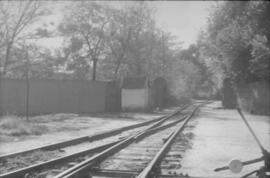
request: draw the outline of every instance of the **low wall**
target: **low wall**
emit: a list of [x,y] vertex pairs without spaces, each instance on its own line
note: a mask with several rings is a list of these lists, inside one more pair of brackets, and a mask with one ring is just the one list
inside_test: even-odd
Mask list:
[[121,104],[122,102],[122,110],[125,111],[145,111],[147,110],[149,105],[148,106],[149,94],[149,89],[142,88],[144,89],[122,89],[121,91],[122,99]]
[[[63,113],[88,113],[103,112],[107,110],[113,111],[118,106],[114,106],[118,103],[119,98],[111,96],[115,93],[118,88],[113,86],[112,82],[87,81],[65,80],[41,79],[30,79],[29,96],[29,113],[32,114]],[[27,91],[26,86],[26,81],[19,79],[2,79],[0,83],[0,114],[25,114],[26,108],[26,95]],[[108,102],[111,98],[114,102]]]

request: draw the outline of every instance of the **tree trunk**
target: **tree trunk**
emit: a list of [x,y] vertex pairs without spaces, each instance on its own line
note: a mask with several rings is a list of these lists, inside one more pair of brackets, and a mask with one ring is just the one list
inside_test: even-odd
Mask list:
[[114,73],[114,79],[118,78],[117,77],[118,72],[121,64],[121,62],[124,56],[124,53],[122,53],[120,57],[118,59],[116,67]]
[[93,61],[93,67],[92,80],[95,81],[96,79],[96,68],[97,62],[97,58],[94,58]]
[[29,64],[30,66],[28,52],[27,50],[26,55],[26,109],[25,107],[26,111],[25,110],[26,114],[25,112],[26,116],[26,120],[29,121],[29,90],[30,86],[29,79]]
[[[3,107],[2,100],[2,74],[1,76],[2,71],[0,69],[0,116],[4,115],[3,114],[2,105]],[[1,64],[0,66],[1,68]]]
[[9,43],[8,43],[6,51],[5,61],[3,66],[3,70],[1,74],[3,76],[5,76],[6,73],[9,60],[10,52],[12,44],[11,42]]
[[119,68],[120,68],[120,62],[118,62],[114,72],[114,79],[116,80]]
[[142,69],[141,62],[140,58],[137,58],[136,69],[136,75],[138,76],[142,75],[143,70]]

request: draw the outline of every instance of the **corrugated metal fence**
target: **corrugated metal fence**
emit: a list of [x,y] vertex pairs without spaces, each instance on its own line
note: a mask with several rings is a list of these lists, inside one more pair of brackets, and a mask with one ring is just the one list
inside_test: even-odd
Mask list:
[[[111,82],[90,81],[66,80],[42,79],[30,79],[29,96],[29,113],[32,114],[61,113],[88,113],[103,112],[107,111],[111,112],[120,110],[120,91],[117,83]],[[21,79],[2,79],[0,85],[0,114],[25,114],[26,108],[26,98],[27,88],[26,81]]]

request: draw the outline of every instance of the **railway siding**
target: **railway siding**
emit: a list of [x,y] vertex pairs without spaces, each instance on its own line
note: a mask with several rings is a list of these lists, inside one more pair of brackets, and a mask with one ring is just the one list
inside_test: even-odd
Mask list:
[[[182,111],[185,107],[185,106],[170,114],[172,116],[161,117],[160,118],[119,129],[93,136],[86,136],[51,145],[46,145],[43,150],[36,148],[40,151],[41,150],[46,154],[47,150],[53,150],[57,152],[55,155],[45,160],[40,160],[37,162],[28,162],[29,165],[25,164],[18,167],[17,166],[15,171],[13,167],[5,170],[14,172],[8,172],[4,171],[0,176],[1,178],[6,177],[6,178],[15,177],[21,177],[25,175],[29,177],[35,177],[38,175],[54,175],[67,169],[73,166],[77,163],[85,160],[103,150],[118,143],[126,137],[133,134],[138,133],[137,135],[140,136],[141,130],[148,128],[150,133],[155,132],[155,127],[159,127],[162,129],[166,128],[163,123],[170,117],[177,114]],[[5,155],[1,158],[1,163],[6,165],[3,167],[8,167],[4,159],[15,159],[19,156],[20,157],[20,153],[13,153],[15,154]],[[36,149],[21,152],[25,157],[24,161],[34,153]],[[169,125],[175,124],[177,122],[171,122]],[[68,162],[68,164],[61,164],[64,162]],[[57,164],[57,167],[52,165]],[[147,125],[152,124],[151,127]],[[31,164],[36,163],[33,165]],[[18,170],[16,169],[21,168]]]
[[116,154],[109,158],[107,160],[100,164],[100,168],[103,169],[121,170],[134,171],[138,172],[142,170],[152,159],[162,146],[166,140],[167,140],[171,133],[174,129],[174,127],[162,131],[152,135],[146,138],[139,142],[131,144],[130,146],[124,149],[123,149]]
[[[192,117],[199,106],[193,107],[193,110],[189,106],[188,110],[192,110],[192,111],[187,118],[186,115],[177,121],[168,123],[166,120],[166,126],[164,123],[160,124],[157,128],[149,128],[136,136],[132,136],[100,153],[76,165],[56,176],[53,178],[90,177],[100,175],[104,177],[103,173],[109,175],[111,178],[113,174],[117,177],[121,177],[125,175],[129,175],[128,177],[132,175],[139,175],[139,177],[146,177],[150,173],[154,171],[153,168],[155,167],[169,147],[178,134],[183,131],[184,127]],[[143,176],[139,173],[146,173],[145,168],[148,168],[148,172]],[[147,150],[147,147],[151,149]],[[160,153],[162,156],[159,156]],[[150,162],[150,169],[149,167]]]
[[[144,131],[142,132],[129,137],[119,143],[88,159],[63,172],[55,177],[56,178],[65,177],[84,176],[88,175],[89,172],[87,170],[97,164],[108,158],[110,156],[125,148],[133,143],[151,135],[162,130],[166,129],[175,125],[177,123],[170,123],[166,125],[160,126],[160,124],[162,124],[167,120],[168,120],[177,113],[180,111],[176,111],[176,112],[166,117],[157,124],[157,123],[154,124]],[[185,119],[185,115],[183,118],[177,121],[178,122],[182,121]],[[155,128],[152,127],[155,126]]]

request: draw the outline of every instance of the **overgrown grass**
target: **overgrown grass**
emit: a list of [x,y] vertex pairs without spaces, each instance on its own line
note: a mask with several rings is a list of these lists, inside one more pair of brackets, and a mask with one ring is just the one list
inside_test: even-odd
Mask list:
[[13,136],[32,135],[39,135],[47,131],[46,127],[35,124],[30,121],[27,121],[23,118],[18,117],[18,116],[11,115],[7,115],[0,118],[0,134],[3,135]]

